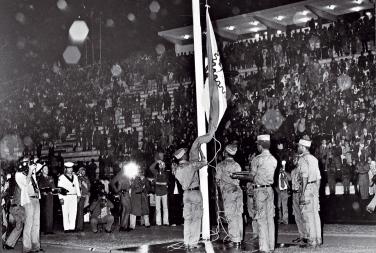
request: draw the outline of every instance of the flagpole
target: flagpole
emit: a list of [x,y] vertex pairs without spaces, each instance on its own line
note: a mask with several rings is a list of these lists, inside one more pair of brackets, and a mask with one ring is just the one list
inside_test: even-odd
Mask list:
[[[206,135],[205,114],[203,109],[202,98],[203,88],[202,88],[204,84],[203,67],[202,40],[202,34],[200,16],[200,0],[192,0],[193,26],[194,51],[195,73],[196,97],[197,118],[197,122],[198,136]],[[202,239],[206,240],[210,240],[210,233],[209,210],[208,178],[207,165],[200,170],[200,188],[202,196],[203,202],[202,232]],[[207,148],[206,144],[202,144],[201,147],[203,153],[207,158]]]

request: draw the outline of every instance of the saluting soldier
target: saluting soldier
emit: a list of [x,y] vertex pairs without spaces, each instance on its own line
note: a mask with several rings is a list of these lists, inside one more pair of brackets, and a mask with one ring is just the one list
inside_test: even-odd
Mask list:
[[199,181],[198,172],[201,168],[205,166],[207,162],[205,160],[201,161],[196,160],[188,161],[187,149],[181,148],[174,153],[174,157],[180,161],[177,168],[175,176],[181,185],[184,191],[183,200],[184,206],[183,210],[184,222],[184,241],[185,247],[189,249],[193,249],[198,247],[198,242],[200,237],[201,229],[201,221],[203,213],[202,198],[199,185]]
[[67,233],[74,232],[75,228],[78,202],[81,196],[81,194],[78,177],[73,172],[73,167],[75,163],[71,162],[64,163],[65,171],[58,179],[58,186],[67,190],[67,194],[65,195],[60,194],[58,195],[60,202],[62,206],[63,222],[64,231]]
[[274,199],[274,194],[272,186],[275,171],[277,167],[277,160],[270,152],[270,135],[259,135],[257,138],[257,148],[260,153],[251,162],[251,172],[250,174],[253,182],[254,192],[255,209],[256,213],[255,218],[258,224],[259,244],[259,250],[263,252],[270,252],[274,250],[275,246],[275,229],[274,218],[275,214]]
[[239,185],[239,180],[230,177],[232,173],[241,171],[241,167],[233,158],[237,151],[237,145],[227,145],[225,149],[225,160],[218,164],[216,168],[216,179],[219,185],[222,194],[224,210],[226,218],[228,222],[228,232],[231,240],[230,245],[231,246],[238,248],[241,246],[241,242],[243,237],[243,221],[242,217],[243,209],[243,193]]
[[319,199],[319,192],[321,177],[319,169],[319,165],[318,160],[314,156],[309,153],[309,149],[311,145],[311,142],[307,136],[305,136],[299,140],[298,151],[300,155],[298,162],[298,170],[300,171],[302,178],[302,193],[300,197],[301,210],[303,215],[305,226],[308,233],[308,243],[300,246],[305,247],[316,247],[322,244],[321,233],[321,223],[319,213],[320,208]]

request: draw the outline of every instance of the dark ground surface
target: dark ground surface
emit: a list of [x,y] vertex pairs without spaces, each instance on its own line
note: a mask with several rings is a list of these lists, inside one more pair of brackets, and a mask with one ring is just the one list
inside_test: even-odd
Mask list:
[[[143,227],[136,227],[136,230],[129,233],[116,231],[111,234],[103,233],[94,234],[90,232],[70,234],[59,233],[52,235],[42,236],[41,240],[43,248],[48,252],[54,253],[105,252],[162,253],[166,252],[177,253],[187,252],[181,248],[183,236],[183,226],[171,227],[154,227],[148,229]],[[376,253],[376,225],[324,225],[324,245],[318,249],[302,249],[290,242],[297,237],[297,230],[295,225],[280,225],[278,229],[278,244],[285,244],[283,248],[279,248],[274,252],[317,252],[330,253],[334,252],[338,253],[343,252],[363,252]],[[212,246],[208,244],[202,248],[192,252],[222,253],[257,252],[257,242],[251,240],[253,235],[250,227],[247,227],[243,247],[242,249],[234,249],[225,247],[220,240],[214,241],[215,237],[213,235]],[[5,251],[10,253],[17,252],[21,252],[22,248],[20,241],[15,250]]]

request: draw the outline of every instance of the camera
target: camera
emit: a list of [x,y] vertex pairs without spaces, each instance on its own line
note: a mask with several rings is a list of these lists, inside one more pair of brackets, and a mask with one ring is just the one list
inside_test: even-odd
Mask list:
[[21,162],[17,168],[17,172],[20,172],[26,174],[29,172],[29,163],[27,162]]

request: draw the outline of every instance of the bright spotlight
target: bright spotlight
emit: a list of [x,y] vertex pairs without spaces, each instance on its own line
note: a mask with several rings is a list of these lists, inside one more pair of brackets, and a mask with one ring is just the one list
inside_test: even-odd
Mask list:
[[131,179],[136,177],[139,173],[139,165],[134,162],[130,162],[123,165],[123,172],[125,176]]

